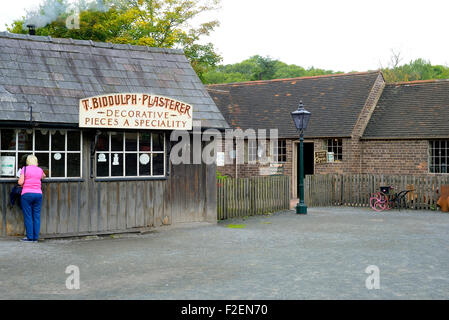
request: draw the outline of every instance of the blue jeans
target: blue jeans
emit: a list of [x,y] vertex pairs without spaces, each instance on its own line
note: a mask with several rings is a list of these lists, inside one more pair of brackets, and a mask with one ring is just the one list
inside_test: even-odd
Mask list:
[[39,239],[40,223],[40,218],[42,198],[42,194],[34,193],[24,193],[21,198],[21,203],[22,209],[24,216],[24,220],[26,232],[26,235],[29,240],[33,240],[37,241]]

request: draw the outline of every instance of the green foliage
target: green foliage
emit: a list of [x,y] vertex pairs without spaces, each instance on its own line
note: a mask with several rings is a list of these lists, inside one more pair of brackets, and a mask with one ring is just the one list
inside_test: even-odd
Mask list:
[[306,69],[296,65],[289,65],[281,61],[272,59],[273,58],[256,55],[237,64],[219,65],[207,72],[203,76],[203,83],[210,84],[238,82],[261,80],[267,80],[298,77],[322,75],[340,73],[329,70],[319,69],[313,67]]
[[[213,84],[239,82],[254,81],[259,79],[266,80],[313,76],[325,75],[342,73],[343,72],[321,69],[313,67],[306,69],[300,66],[287,64],[278,60],[274,60],[269,57],[263,57],[256,55],[239,63],[224,65],[219,65],[204,73],[202,79],[205,84]],[[387,83],[419,80],[442,79],[449,79],[449,66],[433,65],[430,62],[423,59],[417,59],[401,66],[399,65],[400,55],[393,52],[392,62],[389,67],[381,68]],[[351,73],[358,71],[352,71]]]
[[441,79],[449,79],[449,67],[445,66],[437,65],[432,65],[431,62],[423,59],[416,59],[407,64],[400,66],[394,66],[387,68],[383,68],[382,71],[384,75],[386,81],[390,83],[396,82],[400,82],[420,80]]
[[224,175],[222,175],[217,169],[217,179],[220,180],[224,180],[228,178],[228,176]]
[[246,225],[242,224],[231,224],[227,225],[228,228],[235,229],[242,229],[246,228]]
[[[211,43],[204,45],[197,44],[201,36],[207,36],[219,25],[218,21],[210,21],[203,23],[197,27],[192,27],[189,23],[203,13],[217,8],[220,0],[113,0],[105,1],[105,5],[99,7],[83,0],[78,1],[77,6],[80,12],[80,29],[71,29],[67,27],[66,20],[74,13],[74,9],[69,10],[68,0],[46,0],[33,16],[16,20],[7,30],[14,33],[27,33],[26,26],[26,21],[41,20],[42,16],[50,12],[58,12],[57,16],[49,18],[49,22],[37,24],[36,34],[61,38],[71,38],[116,43],[127,43],[135,45],[143,45],[167,48],[182,48],[200,78],[211,68],[213,68],[221,61],[221,57],[216,53],[214,47]],[[58,8],[59,11],[51,10],[47,8]]]

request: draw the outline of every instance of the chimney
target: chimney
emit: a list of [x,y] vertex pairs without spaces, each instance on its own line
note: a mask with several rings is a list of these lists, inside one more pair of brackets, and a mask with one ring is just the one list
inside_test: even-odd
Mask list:
[[33,24],[28,24],[27,27],[29,30],[29,35],[35,35],[36,33],[35,29],[35,25]]

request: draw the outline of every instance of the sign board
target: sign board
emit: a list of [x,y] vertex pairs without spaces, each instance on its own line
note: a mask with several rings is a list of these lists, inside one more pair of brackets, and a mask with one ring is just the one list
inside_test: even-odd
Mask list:
[[327,160],[329,163],[333,163],[334,161],[334,152],[328,152],[327,155]]
[[80,100],[79,109],[79,126],[83,128],[108,128],[131,129],[172,130],[192,130],[192,119],[193,109],[191,105],[174,99],[162,96],[139,93],[120,93],[91,97]]
[[223,152],[217,152],[217,158],[216,163],[218,167],[221,167],[225,165],[225,153]]
[[327,163],[327,151],[315,151],[314,156],[314,160],[315,164],[318,164]]
[[279,175],[283,175],[284,173],[284,166],[283,164],[273,163],[268,167],[260,167],[259,170],[259,174],[262,176]]
[[15,157],[13,156],[2,156],[0,159],[1,173],[0,175],[3,176],[9,176],[13,177],[16,176],[15,167]]

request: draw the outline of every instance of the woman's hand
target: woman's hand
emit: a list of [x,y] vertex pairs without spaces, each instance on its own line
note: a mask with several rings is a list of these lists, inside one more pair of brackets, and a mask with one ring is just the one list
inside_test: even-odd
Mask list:
[[21,174],[19,180],[18,179],[18,184],[21,186],[23,186],[24,182],[24,176],[25,175]]

